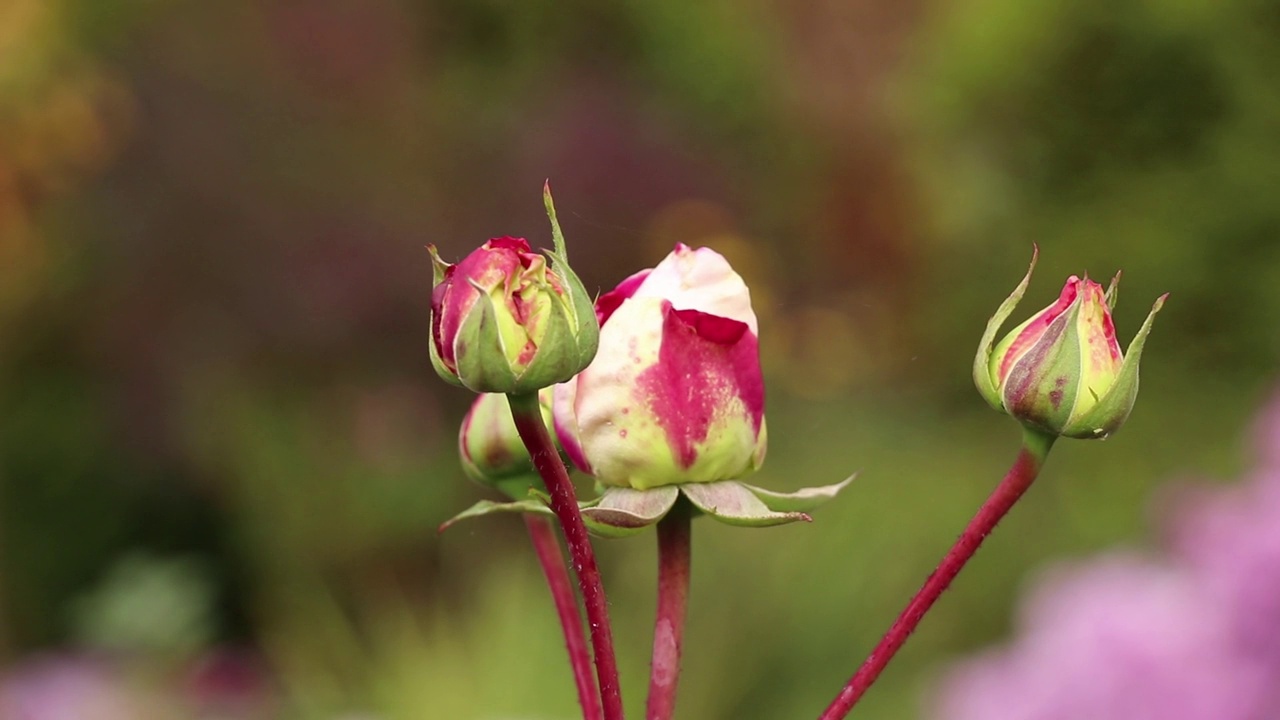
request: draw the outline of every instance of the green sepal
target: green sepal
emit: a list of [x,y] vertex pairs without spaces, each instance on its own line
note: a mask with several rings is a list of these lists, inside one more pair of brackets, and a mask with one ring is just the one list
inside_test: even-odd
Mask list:
[[[465,387],[454,371],[445,366],[437,351],[435,339],[433,336],[429,341],[429,354],[433,368],[441,378],[456,386]],[[446,272],[451,265],[440,258],[435,245],[428,245],[427,249],[432,260],[433,274],[433,290],[444,280]]]
[[770,510],[777,512],[809,512],[833,499],[856,478],[856,473],[845,480],[835,484],[806,488],[790,493],[780,493],[744,483],[739,483],[753,494]]
[[445,366],[437,351],[435,339],[429,337],[429,354],[432,365],[439,376],[447,382],[458,387],[466,387],[454,371]]
[[1139,366],[1146,339],[1151,329],[1156,315],[1161,310],[1168,295],[1164,294],[1158,298],[1137,334],[1131,342],[1123,360],[1120,371],[1114,383],[1093,408],[1061,431],[1060,435],[1080,439],[1105,439],[1126,421],[1136,401],[1139,384]]
[[552,235],[555,251],[563,260],[567,265],[567,251],[566,242],[558,222],[548,178],[544,183],[544,204],[552,229]]
[[[1081,304],[1076,302],[1054,320],[1035,343],[1035,347],[1015,363],[1009,375],[1025,373],[1029,379],[1013,383],[1007,379],[1004,391],[1000,395],[1005,411],[1012,416],[1040,429],[1055,432],[1067,423],[1073,410],[1075,398],[1081,387],[1082,352],[1077,338]],[[1064,400],[1055,407],[1046,388],[1053,387],[1056,378],[1064,378],[1064,384],[1061,389]],[[1011,385],[1023,386],[1024,390],[1020,395]],[[1039,319],[1038,314],[1027,321],[1031,322]],[[1000,357],[1003,351],[998,349],[995,357]],[[1020,333],[1012,332],[1011,337]]]
[[510,392],[521,393],[537,393],[540,389],[566,381],[575,375],[581,368],[577,367],[578,356],[574,335],[568,319],[558,308],[554,308],[547,317],[547,326],[532,360],[518,378]]
[[680,490],[700,511],[726,524],[747,527],[767,527],[799,521],[812,521],[807,514],[800,512],[779,512],[772,510],[753,492],[741,483],[732,480],[710,483],[691,483],[678,486]]
[[599,338],[599,326],[592,297],[587,292],[581,280],[572,269],[563,255],[552,251],[543,251],[552,261],[552,268],[563,284],[564,288],[570,299],[570,310],[575,317],[578,371],[588,366],[594,358],[598,350]]
[[501,393],[511,392],[516,386],[517,379],[507,359],[492,298],[473,280],[467,279],[478,295],[458,331],[456,342],[466,342],[468,347],[462,349],[454,348],[457,362],[457,375],[464,386],[476,392]]
[[593,506],[582,509],[583,521],[593,533],[607,537],[623,537],[635,534],[657,523],[672,509],[679,495],[679,489],[675,486],[665,486],[648,490],[639,490],[618,487],[608,488]]
[[445,277],[447,269],[452,265],[441,259],[438,254],[436,247],[428,244],[427,249],[432,260],[433,272],[433,289],[443,281]]
[[1038,247],[1033,244],[1033,253],[1027,273],[1011,294],[1001,303],[996,312],[989,320],[984,331],[973,366],[973,379],[980,394],[993,408],[1003,411],[1000,395],[990,372],[990,362],[997,333],[1005,321],[1010,316],[1025,293],[1030,281],[1038,256]]
[[1119,283],[1122,275],[1122,271],[1117,271],[1116,275],[1112,279],[1105,293],[1104,299],[1109,311],[1114,312],[1118,298],[1118,293]]

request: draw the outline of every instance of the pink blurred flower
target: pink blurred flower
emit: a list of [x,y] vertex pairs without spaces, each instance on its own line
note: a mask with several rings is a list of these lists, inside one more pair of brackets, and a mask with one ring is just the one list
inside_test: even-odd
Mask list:
[[50,655],[30,661],[7,673],[0,682],[0,720],[138,720],[147,716],[142,703],[124,684],[109,666],[86,658]]
[[1057,572],[1034,592],[1021,614],[1021,636],[1008,647],[962,663],[945,679],[936,717],[948,720],[1262,720],[1268,678],[1263,669],[1235,650],[1228,614],[1200,589],[1195,578],[1185,570],[1136,555],[1114,555]]
[[1280,677],[1280,394],[1264,411],[1254,430],[1261,461],[1241,486],[1216,490],[1198,489],[1185,494],[1173,513],[1171,537],[1174,554],[1193,571],[1204,588],[1231,616],[1236,637],[1241,650],[1263,658],[1275,674]]
[[187,702],[200,718],[233,718],[244,720],[272,717],[274,695],[271,676],[262,659],[252,651],[233,648],[220,648],[207,652],[201,656],[188,672],[184,689]]

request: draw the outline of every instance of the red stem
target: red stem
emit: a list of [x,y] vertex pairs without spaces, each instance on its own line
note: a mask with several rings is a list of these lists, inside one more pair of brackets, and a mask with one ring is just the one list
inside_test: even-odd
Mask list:
[[818,720],[839,720],[846,717],[859,700],[877,679],[929,610],[979,548],[983,541],[1030,486],[1038,474],[1054,438],[1029,431],[1025,435],[1024,444],[1015,462],[999,485],[984,503],[940,564],[905,608],[866,660],[822,714]]
[[647,707],[647,720],[671,720],[675,708],[690,577],[691,539],[691,512],[686,501],[680,500],[657,525],[659,570],[657,608],[654,632],[651,674]]
[[516,427],[551,497],[551,507],[561,525],[578,579],[590,628],[596,669],[605,720],[625,720],[606,599],[594,553],[578,507],[575,490],[546,428],[536,394],[523,395],[508,395]]
[[525,514],[525,523],[548,584],[562,628],[584,720],[602,720],[603,716],[595,678],[591,666],[591,661],[574,590],[553,526],[548,518]]

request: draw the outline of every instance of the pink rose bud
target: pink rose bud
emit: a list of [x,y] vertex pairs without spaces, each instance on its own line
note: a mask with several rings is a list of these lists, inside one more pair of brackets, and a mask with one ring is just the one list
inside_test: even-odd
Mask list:
[[588,364],[596,352],[599,329],[589,296],[567,263],[566,252],[548,189],[543,192],[556,244],[556,252],[534,253],[525,239],[509,237],[493,238],[455,265],[445,263],[430,246],[434,269],[430,354],[435,369],[446,380],[480,393],[529,393],[569,379]]
[[574,463],[606,485],[643,489],[682,483],[707,483],[739,478],[759,468],[767,451],[763,383],[757,346],[757,323],[746,284],[721,255],[709,249],[679,245],[657,267],[633,275],[597,301],[596,310],[601,326],[599,351],[593,362],[575,378],[555,389],[554,422],[561,444]]
[[[540,478],[516,428],[507,397],[503,394],[484,393],[477,396],[461,425],[459,436],[459,452],[463,468],[468,477],[481,484],[494,487],[510,497],[520,499],[526,497],[530,487],[540,487]],[[552,392],[551,387],[538,392],[545,423],[550,427]]]
[[1119,274],[1105,293],[1100,285],[1088,278],[1069,277],[1058,300],[1014,329],[993,348],[994,335],[1025,292],[1031,276],[1030,268],[1025,278],[988,323],[974,366],[974,379],[981,394],[991,405],[1030,426],[1053,435],[1084,439],[1105,438],[1119,428],[1127,418],[1137,397],[1140,355],[1155,316],[1167,296],[1159,297],[1125,356],[1116,340],[1111,310],[1116,298]]

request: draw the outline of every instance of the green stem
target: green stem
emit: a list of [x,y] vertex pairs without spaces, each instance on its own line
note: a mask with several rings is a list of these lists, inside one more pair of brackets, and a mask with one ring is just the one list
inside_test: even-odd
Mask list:
[[657,526],[659,567],[657,608],[654,630],[650,685],[647,706],[647,720],[671,720],[675,708],[690,579],[692,505],[681,497]]
[[1056,438],[1031,429],[1025,429],[1022,447],[1013,465],[999,485],[987,499],[942,561],[902,612],[866,660],[822,714],[818,720],[839,720],[846,717],[904,644],[929,610],[976,552],[984,540],[1030,486],[1038,475]]
[[547,430],[536,393],[507,395],[515,425],[551,498],[551,507],[560,523],[579,583],[590,629],[596,669],[605,720],[624,720],[624,715],[617,666],[605,595],[594,553],[578,505],[575,491],[564,465]]

